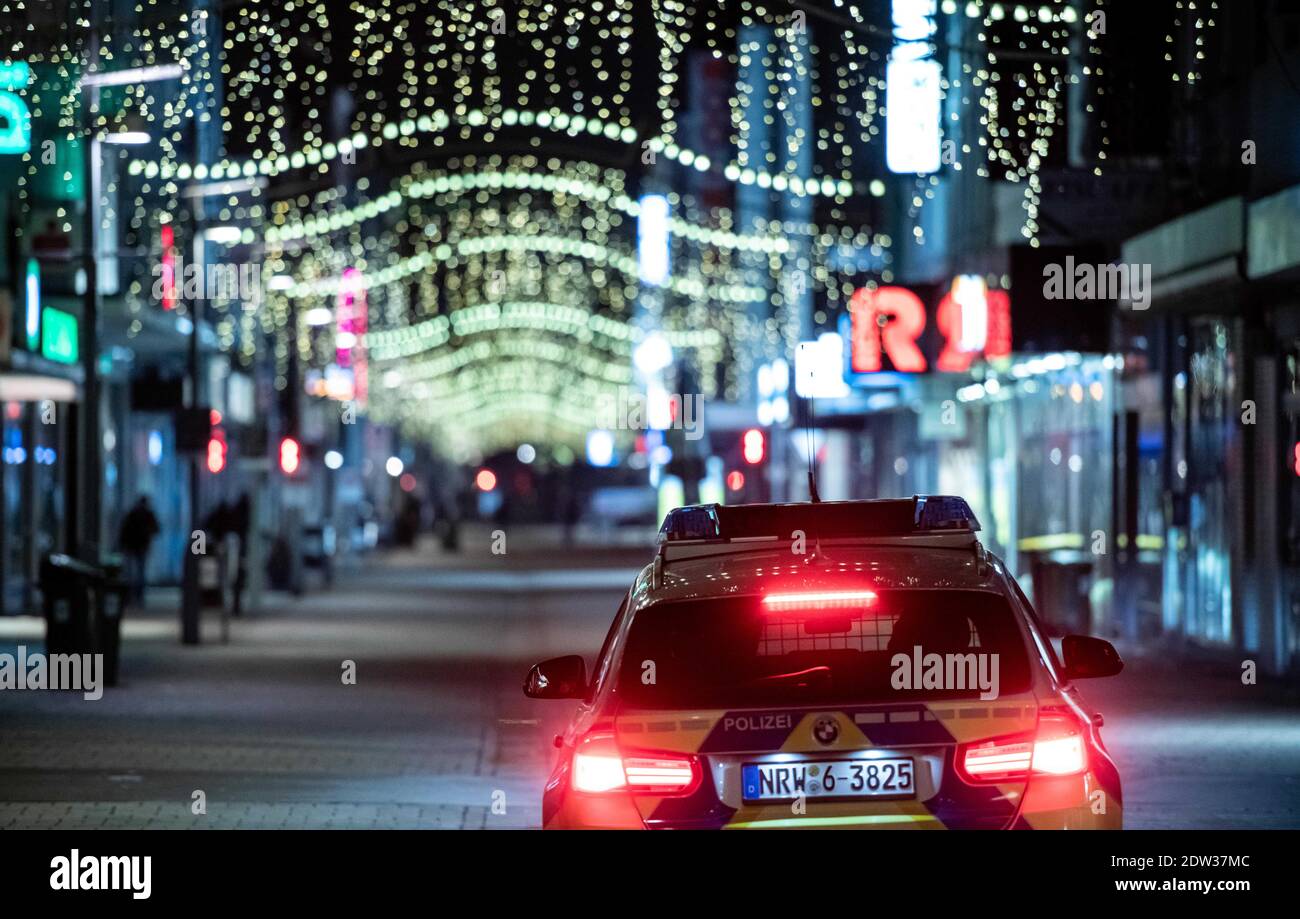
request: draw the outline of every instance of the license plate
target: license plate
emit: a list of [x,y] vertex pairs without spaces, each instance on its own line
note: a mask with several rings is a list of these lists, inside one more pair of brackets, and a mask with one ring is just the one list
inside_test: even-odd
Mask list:
[[862,798],[885,797],[895,798],[915,796],[914,763],[910,758],[877,758],[873,759],[744,764],[742,768],[743,799],[747,801],[792,800],[802,795],[807,798]]

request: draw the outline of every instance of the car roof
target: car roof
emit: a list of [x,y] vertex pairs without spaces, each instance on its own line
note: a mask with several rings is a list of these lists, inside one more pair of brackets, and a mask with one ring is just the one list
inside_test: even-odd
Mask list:
[[632,590],[635,609],[661,602],[762,594],[774,589],[791,590],[865,585],[883,589],[968,589],[1004,592],[987,553],[960,548],[859,543],[808,546],[808,554],[793,554],[788,543],[742,549],[677,560],[666,566],[659,560],[642,570]]

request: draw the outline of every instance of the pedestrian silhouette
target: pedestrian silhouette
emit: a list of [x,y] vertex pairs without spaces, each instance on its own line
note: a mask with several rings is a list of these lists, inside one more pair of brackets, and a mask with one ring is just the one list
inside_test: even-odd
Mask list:
[[154,539],[160,531],[158,519],[154,513],[148,496],[142,494],[124,517],[119,528],[118,544],[126,559],[126,571],[132,603],[144,605],[147,561],[148,554]]

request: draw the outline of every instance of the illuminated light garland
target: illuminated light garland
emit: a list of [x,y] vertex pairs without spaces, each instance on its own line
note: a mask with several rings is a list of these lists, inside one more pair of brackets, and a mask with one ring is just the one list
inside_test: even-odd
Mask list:
[[[571,438],[579,446],[587,431],[605,421],[600,415],[604,401],[616,397],[619,388],[632,385],[631,365],[625,350],[616,361],[577,351],[567,342],[525,336],[493,334],[491,338],[462,342],[437,354],[390,360],[390,370],[380,372],[381,385],[372,392],[372,415],[379,420],[399,421],[411,431],[425,433],[433,440],[465,449],[487,449],[521,439],[550,441]],[[667,334],[675,349],[690,344],[704,345],[715,335],[694,331]],[[486,327],[481,320],[486,311],[471,307],[464,311],[474,333],[511,331],[498,326]],[[436,317],[442,321],[427,324],[438,334],[418,334],[423,339],[439,338],[451,323],[447,317]],[[639,336],[640,329],[618,328],[621,335]],[[537,313],[539,305],[528,304],[524,313]],[[560,433],[551,428],[557,423],[564,429]],[[380,334],[391,340],[393,331]]]
[[[508,111],[490,116],[477,109],[458,120],[442,110],[399,122],[387,122],[370,134],[358,131],[349,138],[284,154],[239,160],[224,159],[210,167],[140,158],[129,160],[127,174],[149,178],[207,181],[262,176],[271,178],[286,172],[332,163],[347,154],[417,134],[441,134],[459,126],[501,128],[515,125],[538,128],[575,137],[586,134],[631,146],[639,143],[635,129],[561,112]],[[730,180],[802,196],[847,197],[853,194],[853,184],[845,179],[807,179],[740,166],[733,162],[725,166],[722,173]],[[709,157],[679,145],[668,135],[648,139],[650,149],[695,170],[706,173],[713,167]]]
[[[401,259],[387,267],[365,273],[364,289],[387,285],[430,269],[455,255],[465,256],[506,251],[529,251],[568,256],[603,264],[629,277],[636,277],[640,271],[636,258],[595,243],[557,236],[500,234],[462,239],[454,244],[443,243],[428,251]],[[711,285],[695,279],[673,276],[666,285],[675,293],[711,300],[739,302],[760,302],[768,297],[766,289],[749,285]],[[338,276],[296,283],[283,292],[287,297],[295,299],[337,294],[342,282]]]
[[[417,390],[413,384],[440,382],[440,398],[448,398],[448,393],[474,393],[484,388],[483,378],[500,379],[508,375],[507,368],[531,363],[534,367],[532,378],[540,384],[551,377],[562,376],[568,386],[578,386],[574,381],[584,381],[583,386],[602,387],[627,385],[631,379],[629,363],[606,360],[589,354],[575,355],[570,343],[539,341],[526,343],[503,338],[491,340],[483,360],[460,365],[451,373],[437,374],[415,361],[401,365],[401,388],[386,390],[395,399],[401,401],[428,390]],[[377,392],[374,398],[383,399]]]
[[[557,333],[574,337],[585,343],[592,342],[625,356],[631,355],[633,345],[645,335],[643,330],[626,322],[591,312],[587,309],[542,301],[509,301],[501,303],[476,304],[414,325],[366,333],[365,342],[372,359],[377,362],[399,360],[446,345],[452,338],[512,329]],[[721,334],[715,329],[698,330],[667,330],[663,332],[672,347],[679,350],[721,348]]]
[[[438,147],[444,138],[493,144],[495,130],[523,127],[535,142],[557,133],[586,142],[636,145],[690,169],[785,194],[827,197],[832,220],[843,219],[834,199],[854,194],[850,144],[883,136],[877,113],[885,85],[871,70],[878,58],[854,30],[816,29],[823,47],[794,39],[785,5],[650,0],[659,55],[658,120],[645,137],[636,132],[626,103],[630,46],[655,38],[631,32],[643,0],[615,0],[579,5],[488,0],[430,0],[393,7],[361,3],[329,13],[321,0],[245,0],[221,11],[219,58],[206,11],[170,13],[102,35],[101,62],[114,67],[180,60],[187,66],[178,98],[139,88],[123,90],[122,111],[162,126],[158,161],[125,161],[130,183],[122,223],[149,246],[155,214],[183,220],[180,186],[187,182],[244,180],[306,169],[321,174],[361,149]],[[477,216],[473,209],[439,202],[435,221],[418,202],[436,179],[425,176],[354,207],[302,219],[308,195],[267,206],[220,201],[221,222],[242,226],[266,224],[267,263],[280,275],[298,278],[294,291],[308,297],[345,267],[367,263],[374,328],[404,333],[439,308],[462,318],[474,339],[454,346],[471,357],[498,329],[466,303],[481,296],[484,273],[506,273],[514,295],[566,300],[535,326],[565,325],[572,309],[595,315],[621,333],[636,289],[634,261],[611,241],[637,206],[619,187],[571,177],[551,189],[591,205],[592,215],[521,219],[547,237],[595,244],[611,271],[567,260],[493,254],[559,251],[516,245],[461,250]],[[785,335],[746,323],[748,297],[769,297],[780,324],[787,299],[780,276],[796,265],[788,258],[732,261],[734,250],[786,256],[785,235],[806,234],[810,277],[824,289],[827,314],[842,308],[861,271],[892,280],[888,234],[773,222],[736,234],[722,208],[700,213],[685,202],[670,226],[673,237],[718,251],[681,250],[682,281],[670,290],[691,302],[666,302],[663,322],[707,325],[719,352],[742,335]],[[752,49],[777,92],[762,100],[764,117],[791,123],[781,90],[784,74],[810,71],[821,109],[807,138],[819,152],[813,176],[796,175],[777,158],[765,163],[704,157],[678,141],[684,100],[681,62],[705,40],[718,59],[742,54],[734,22],[767,27]],[[1041,166],[1059,129],[1061,73],[1052,66],[1014,69],[998,58],[1003,50],[1038,52],[981,35],[974,70],[952,75],[954,85],[973,86],[985,113],[981,170],[1024,184],[1025,234],[1037,244]],[[219,337],[250,363],[267,333],[281,373],[292,352],[319,363],[328,337],[293,328],[288,299],[274,290],[257,312],[219,314]],[[1032,46],[1036,35],[1049,52],[1065,40],[1052,24],[1078,21],[1075,6],[941,1],[944,12],[990,23],[1008,18],[1026,25],[1021,36]],[[206,170],[176,161],[188,122],[214,116],[237,151]],[[509,11],[515,36],[548,53],[523,85],[503,92],[507,40],[491,30],[492,17]],[[357,116],[342,141],[324,142],[330,108],[311,98],[341,83],[342,66],[357,89]],[[592,338],[539,345],[547,354],[578,341],[571,360],[595,367],[626,340],[592,331]],[[56,111],[69,135],[80,126],[74,94],[44,84],[34,110]],[[566,51],[577,41],[600,86],[574,94],[565,78]],[[43,59],[75,68],[75,26],[50,25],[62,47]],[[440,254],[466,259],[443,276],[439,266],[396,257],[413,251],[417,260]],[[588,266],[590,284],[528,287],[534,274],[571,281]],[[18,185],[19,208],[24,208],[36,161],[26,156]],[[201,110],[205,85],[222,84],[225,105]],[[835,0],[836,13],[865,25],[869,19],[850,0]],[[463,192],[494,191],[496,180],[478,171]],[[36,62],[44,56],[16,34],[13,54]],[[386,213],[397,219],[374,235],[356,227]],[[126,286],[133,316],[147,303],[135,280]],[[932,195],[932,184],[915,186],[913,218]],[[1177,14],[1187,26],[1205,29],[1184,0]],[[515,230],[513,218],[493,200],[492,218]],[[1202,59],[1200,33],[1186,75],[1191,80]],[[752,267],[761,285],[730,284]],[[744,295],[715,305],[704,298],[728,291]],[[417,353],[441,360],[447,348],[421,346]],[[887,188],[878,178],[865,189],[879,198]],[[845,259],[831,267],[826,256],[839,246]],[[1030,91],[1024,99],[1011,84],[1023,77]],[[244,228],[240,243],[257,243],[258,233]],[[331,61],[340,39],[351,55]],[[422,240],[410,226],[432,231]],[[749,372],[727,366],[728,377]],[[9,0],[22,16],[23,0]]]
[[[1038,174],[1048,154],[1050,143],[1060,127],[1064,106],[1060,98],[1073,78],[1060,64],[1070,59],[1071,30],[1088,28],[1076,10],[1070,5],[1034,5],[942,0],[940,9],[945,15],[980,20],[980,51],[961,64],[961,72],[948,75],[948,93],[957,95],[962,106],[970,106],[975,95],[981,129],[973,142],[984,148],[984,163],[976,167],[977,175],[1023,185],[1023,212],[1021,234],[1033,248],[1039,245],[1038,217],[1042,187]],[[917,191],[908,214],[915,221],[914,236],[921,243],[919,209],[934,196],[929,188]],[[1030,39],[1041,41],[1041,51],[1024,59]],[[1013,63],[1026,59],[1024,66],[1011,66],[1002,61],[1005,50]],[[963,167],[959,160],[950,167],[957,173]],[[1008,36],[999,31],[1000,26],[1013,29]],[[1091,54],[1100,53],[1096,46],[1088,47]],[[963,153],[971,153],[971,147],[963,144]]]
[[600,409],[601,396],[617,394],[617,388],[631,384],[631,371],[627,364],[604,364],[589,358],[578,364],[572,361],[570,348],[559,342],[522,342],[504,339],[479,352],[481,356],[477,363],[456,366],[454,372],[424,373],[420,362],[412,362],[396,373],[397,385],[384,385],[373,393],[373,399],[380,412],[412,409],[431,417],[455,413],[459,405],[480,405],[495,392],[515,388],[537,392],[551,392],[553,401],[569,406],[572,414],[589,425]]
[[[544,92],[568,93],[562,68],[542,69],[520,93],[536,93],[531,105],[506,99],[490,57],[503,49],[487,26],[503,6],[493,0],[436,0],[399,7],[356,6],[327,15],[324,3],[295,1],[292,15],[276,0],[245,0],[220,16],[224,56],[191,60],[192,92],[212,81],[223,85],[226,104],[207,113],[176,112],[167,129],[176,135],[160,137],[164,155],[159,161],[121,161],[138,191],[132,225],[149,245],[156,214],[184,222],[183,184],[269,178],[297,169],[321,174],[359,150],[440,145],[434,117],[440,108],[449,115],[442,134],[460,130],[460,140],[478,139],[491,144],[499,120],[528,128],[534,138],[561,130],[572,138],[637,144],[692,171],[718,173],[726,157],[705,158],[671,139],[672,130],[645,141],[635,132],[624,98],[632,24],[633,0],[604,0],[602,15],[590,9],[557,10],[545,3],[510,4],[518,34],[542,26],[547,43],[560,51],[575,23],[598,22],[606,49],[582,41],[593,70],[612,71],[603,86],[575,103],[552,104]],[[459,247],[475,216],[458,206],[425,243],[407,230],[428,220],[428,212],[403,215],[375,235],[354,228],[369,215],[391,214],[407,201],[383,196],[311,225],[317,232],[303,240],[338,232],[327,244],[275,251],[276,244],[296,241],[274,232],[295,225],[290,213],[306,204],[302,194],[282,208],[259,203],[256,184],[240,200],[222,195],[216,220],[245,227],[271,224],[264,261],[275,274],[300,280],[331,277],[350,265],[364,266],[372,286],[372,329],[399,328],[440,307],[457,313],[457,304],[482,293],[476,280],[505,268],[513,284],[525,284],[534,270],[547,278],[583,271],[580,262],[527,255],[536,247],[510,244],[470,253],[447,274],[396,258],[397,253],[421,255],[436,243]],[[669,228],[677,240],[721,250],[685,254],[680,263],[682,276],[668,291],[689,302],[667,302],[662,320],[676,341],[671,324],[701,324],[700,350],[721,352],[741,329],[747,311],[730,305],[772,295],[767,285],[727,284],[744,278],[728,254],[736,249],[780,257],[788,249],[787,234],[821,234],[820,227],[761,224],[758,232],[734,233],[723,208],[700,214],[686,200]],[[292,353],[315,365],[327,358],[329,336],[291,325],[294,313],[282,290],[274,290],[259,309],[219,318],[221,341],[237,333],[239,355],[250,361],[262,345],[259,333],[270,335],[276,370],[283,376]],[[613,230],[626,226],[615,217],[637,217],[636,202],[611,185],[607,201],[570,186],[562,194],[601,205],[593,215],[549,221],[526,216],[526,224],[541,226],[543,236],[581,238],[616,256],[632,255],[610,244]],[[579,292],[549,291],[545,295],[567,300],[565,306],[615,317],[629,308],[636,286],[633,259],[624,257],[600,280],[601,267],[590,266],[586,303]],[[357,118],[342,141],[324,142],[329,107],[311,98],[339,82],[330,29],[356,52],[348,58],[358,90]],[[200,114],[217,116],[233,152],[205,169],[178,162],[175,156],[187,118]],[[443,44],[412,54],[393,39],[422,17]],[[776,169],[738,173],[737,180],[793,194],[794,178]],[[808,180],[803,192],[851,193],[844,178]],[[153,37],[131,36],[137,50],[175,41],[175,33],[164,28]],[[133,312],[147,307],[143,289],[132,280],[127,299]],[[816,276],[832,296],[846,281],[825,272]],[[487,68],[486,79],[472,86],[461,76],[480,64]],[[782,258],[770,258],[765,269],[774,280],[788,267]],[[569,343],[569,361],[600,360]],[[450,88],[457,98],[450,104],[435,104],[431,97]],[[244,228],[239,242],[256,244],[259,233]],[[673,29],[685,35],[684,6]],[[294,102],[308,102],[297,124]],[[835,236],[842,245],[863,235]],[[556,342],[537,346],[558,354]],[[498,259],[495,251],[522,253]],[[591,298],[592,287],[608,288]],[[353,187],[364,192],[364,176]],[[381,74],[385,60],[395,66]]]
[[577,447],[591,428],[600,425],[600,400],[614,391],[613,384],[581,380],[563,372],[563,367],[539,367],[534,360],[519,361],[506,359],[476,372],[465,371],[454,380],[413,384],[407,396],[376,395],[371,412],[380,421],[397,421],[451,447],[489,449],[499,446],[513,446],[521,440],[566,441]]
[[[594,182],[558,176],[550,173],[506,171],[451,175],[416,179],[408,176],[402,182],[406,187],[402,190],[394,190],[360,205],[286,225],[269,227],[264,234],[265,243],[276,243],[313,238],[359,224],[415,200],[447,194],[463,194],[480,190],[511,190],[542,191],[570,195],[583,200],[606,203],[632,217],[640,214],[639,202],[627,195],[614,193],[607,187]],[[669,227],[672,234],[691,241],[723,248],[784,254],[790,250],[789,240],[783,236],[763,236],[755,234],[739,234],[693,223],[678,217],[669,217]]]

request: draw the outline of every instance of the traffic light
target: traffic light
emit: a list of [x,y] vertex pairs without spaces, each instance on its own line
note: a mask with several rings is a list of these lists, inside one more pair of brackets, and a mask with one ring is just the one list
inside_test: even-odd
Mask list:
[[221,429],[217,428],[213,432],[209,440],[207,450],[207,469],[214,474],[222,472],[226,465],[227,446],[224,433]]
[[726,447],[718,452],[726,470],[723,481],[727,502],[748,503],[761,502],[769,499],[768,466],[770,462],[769,431],[759,426],[740,431],[738,437],[735,431],[726,433]]
[[280,443],[279,456],[280,467],[283,473],[290,476],[296,473],[300,466],[301,450],[299,443],[293,437],[284,437]]
[[209,420],[210,432],[207,445],[206,458],[207,470],[214,475],[223,471],[226,466],[228,446],[225,432],[220,426],[222,417],[220,412],[214,409],[209,412]]

